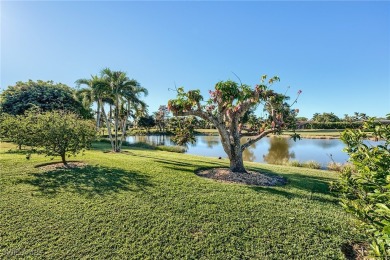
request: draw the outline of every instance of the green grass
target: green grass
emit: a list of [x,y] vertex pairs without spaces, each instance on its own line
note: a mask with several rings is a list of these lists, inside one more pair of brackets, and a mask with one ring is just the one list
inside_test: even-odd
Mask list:
[[200,168],[228,166],[228,161],[168,152],[129,147],[121,154],[103,153],[110,148],[107,143],[96,143],[93,150],[75,159],[87,162],[88,166],[82,169],[59,170],[46,172],[33,166],[50,161],[48,157],[34,155],[27,161],[23,153],[7,152],[13,145],[1,142],[0,157],[0,259],[36,258],[41,259],[108,259],[112,258],[119,259],[343,259],[342,246],[361,237],[356,233],[354,220],[345,213],[328,191],[328,182],[335,179],[337,173],[301,168],[251,163],[246,163],[247,167],[270,174],[278,174],[286,177],[290,183],[282,187],[257,187],[222,183],[199,177],[193,172]]

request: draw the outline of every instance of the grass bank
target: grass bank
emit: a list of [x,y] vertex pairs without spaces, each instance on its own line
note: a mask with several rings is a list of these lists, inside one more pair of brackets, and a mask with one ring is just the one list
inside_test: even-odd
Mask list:
[[201,168],[228,166],[228,161],[155,150],[147,150],[135,147],[127,147],[122,154],[104,153],[110,146],[105,143],[95,143],[94,149],[76,158],[88,164],[86,168],[65,170],[43,171],[33,166],[49,161],[45,156],[34,156],[28,161],[23,153],[7,152],[13,145],[1,142],[0,157],[0,259],[38,258],[59,259],[63,258],[130,259],[332,259],[344,259],[342,249],[351,241],[362,239],[356,234],[354,220],[345,213],[328,191],[328,182],[337,178],[335,173],[316,170],[251,163],[245,163],[249,168],[270,174],[278,174],[286,177],[290,183],[282,187],[256,187],[215,182],[195,175],[194,170]]

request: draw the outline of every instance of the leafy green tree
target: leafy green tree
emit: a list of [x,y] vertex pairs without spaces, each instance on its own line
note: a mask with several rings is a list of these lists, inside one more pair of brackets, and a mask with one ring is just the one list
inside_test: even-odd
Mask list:
[[[372,252],[376,257],[383,257],[383,260],[390,256],[390,125],[384,125],[374,119],[370,119],[364,123],[362,129],[345,130],[341,135],[341,139],[348,146],[344,149],[349,153],[350,161],[354,164],[355,172],[348,168],[342,173],[340,180],[332,185],[333,189],[337,191],[340,195],[342,204],[347,211],[352,213],[364,223],[368,234],[371,236],[372,240],[371,246]],[[369,137],[366,130],[373,131],[374,136],[378,139],[384,139],[384,144],[373,146],[367,145],[364,141]]]
[[93,121],[81,119],[77,114],[71,112],[61,111],[39,112],[33,111],[29,111],[23,119],[25,123],[30,125],[30,135],[27,141],[38,153],[43,153],[48,156],[60,156],[64,165],[67,166],[66,157],[74,156],[83,150],[89,148],[96,135],[95,127]]
[[24,115],[12,115],[4,113],[0,116],[0,139],[6,139],[18,145],[19,151],[22,147],[22,145],[30,145],[31,126],[28,124],[27,120],[24,120]]
[[192,116],[187,116],[189,117],[180,117],[172,118],[171,123],[172,131],[175,135],[171,138],[173,142],[179,145],[186,145],[189,143],[195,143],[196,141],[194,134],[194,127],[196,124],[196,118]]
[[156,124],[156,122],[154,118],[152,117],[154,116],[146,116],[144,117],[140,117],[138,121],[138,126],[141,127],[146,128],[147,132],[149,132],[149,129],[155,126]]
[[296,117],[297,121],[305,121],[303,122],[308,121],[308,118],[306,117]]
[[[269,134],[276,134],[281,132],[288,127],[294,128],[296,125],[295,117],[298,111],[290,108],[292,106],[287,103],[288,97],[282,94],[279,94],[268,88],[275,82],[280,80],[278,77],[270,78],[266,84],[267,77],[265,74],[261,79],[261,83],[253,89],[247,85],[237,83],[233,81],[223,81],[216,83],[214,91],[209,90],[210,98],[205,105],[200,104],[203,99],[199,90],[193,90],[185,92],[183,88],[178,88],[176,99],[168,100],[168,108],[177,116],[186,116],[191,115],[199,117],[212,123],[218,130],[222,143],[223,148],[230,160],[230,169],[235,172],[247,173],[246,172],[243,162],[242,152],[251,145]],[[246,112],[260,104],[264,105],[263,109],[268,112],[268,117],[261,119],[261,125],[257,134],[249,138],[244,144],[240,144],[242,121],[241,121]],[[180,133],[182,138],[180,142],[185,143],[191,140],[191,135],[190,130],[186,133],[186,129],[182,129]]]
[[155,122],[159,129],[159,131],[163,131],[165,132],[166,125],[166,121],[168,117],[169,112],[167,106],[163,105],[161,105],[158,110],[157,112],[154,112]]
[[319,114],[320,113],[315,113],[312,118],[314,120],[312,121],[319,122],[327,123],[332,122],[337,122],[341,121],[339,117],[336,116],[333,112],[329,113],[323,112],[325,113]]
[[91,110],[83,108],[83,105],[74,98],[74,90],[67,86],[61,83],[55,84],[51,81],[40,81],[42,80],[34,81],[30,80],[27,82],[17,82],[15,86],[10,86],[0,94],[0,106],[2,112],[14,115],[22,115],[31,108],[38,108],[43,111],[62,110],[70,111],[78,114],[84,118],[92,118]]

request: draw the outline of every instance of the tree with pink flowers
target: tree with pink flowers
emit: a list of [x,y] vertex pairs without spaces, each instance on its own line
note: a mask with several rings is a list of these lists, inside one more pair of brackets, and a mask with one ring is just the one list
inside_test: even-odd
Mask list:
[[[296,116],[300,110],[291,108],[296,102],[302,90],[298,91],[296,99],[290,104],[286,103],[290,98],[284,94],[277,93],[269,88],[275,83],[281,80],[277,76],[267,79],[267,75],[263,75],[259,84],[254,87],[232,81],[220,81],[215,85],[215,89],[209,91],[210,97],[206,102],[203,102],[203,97],[200,93],[200,90],[192,90],[185,92],[183,87],[177,88],[177,98],[168,101],[168,109],[176,116],[196,116],[212,123],[218,130],[222,143],[223,148],[227,155],[230,161],[230,170],[234,172],[247,173],[244,166],[242,152],[251,145],[270,134],[279,134],[286,129],[290,129],[295,130],[296,124]],[[247,112],[260,106],[264,109],[265,116],[261,117],[256,132],[242,134],[243,126],[242,119]],[[182,132],[187,128],[185,126],[181,129],[179,138],[175,138],[179,144],[185,144],[192,138],[190,134]],[[298,136],[295,132],[292,136],[295,140]],[[245,142],[242,137],[246,135]]]

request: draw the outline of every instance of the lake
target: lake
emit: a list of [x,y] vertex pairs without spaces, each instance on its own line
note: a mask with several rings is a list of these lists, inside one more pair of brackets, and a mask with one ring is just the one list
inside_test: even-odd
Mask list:
[[[327,164],[333,160],[340,163],[346,163],[349,157],[348,154],[342,151],[345,146],[341,140],[337,139],[302,139],[295,142],[291,139],[287,137],[281,137],[275,136],[273,137],[267,137],[262,139],[245,150],[243,154],[244,161],[259,162],[263,162],[273,164],[281,164],[288,161],[296,160],[302,162],[313,160],[320,163],[324,169]],[[227,156],[223,149],[219,136],[196,136],[196,143],[188,145],[186,153],[196,155],[227,158]],[[128,136],[127,141],[131,143],[144,142],[155,145],[174,145],[170,136],[158,135],[151,135],[149,136]],[[377,145],[382,142],[366,141],[366,144]]]

